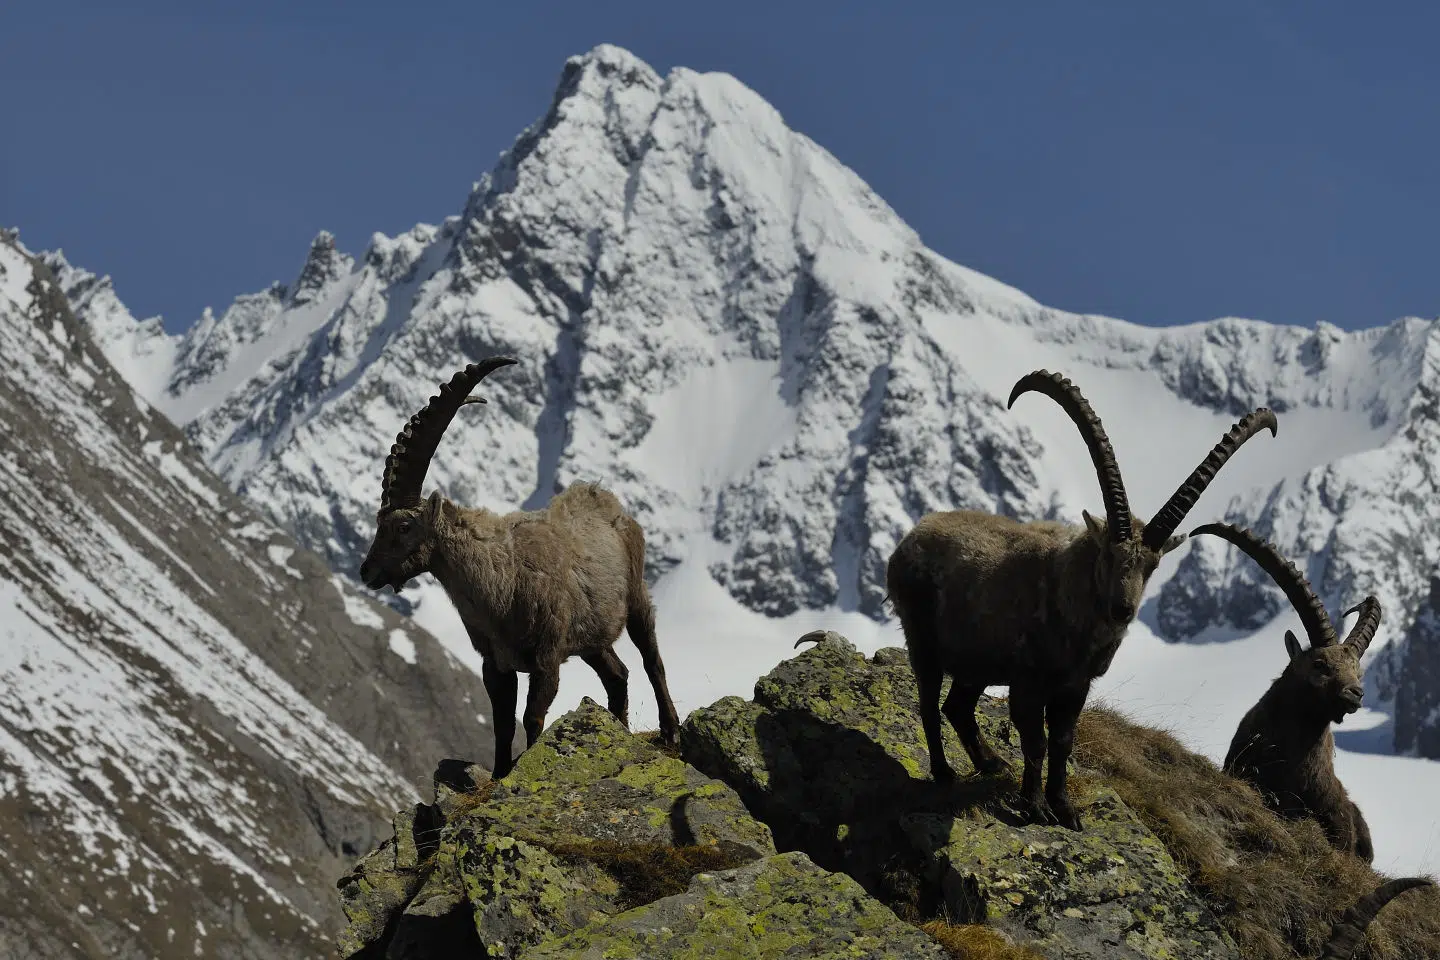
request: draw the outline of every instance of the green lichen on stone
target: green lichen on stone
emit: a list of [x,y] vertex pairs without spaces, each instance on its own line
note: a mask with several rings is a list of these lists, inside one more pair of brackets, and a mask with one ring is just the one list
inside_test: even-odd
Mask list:
[[749,815],[735,791],[627,732],[606,710],[587,698],[578,709],[557,719],[502,782],[480,782],[472,764],[447,759],[436,772],[436,804],[421,804],[395,815],[396,836],[360,864],[342,886],[342,902],[353,919],[343,941],[351,954],[378,943],[391,931],[408,952],[433,928],[453,937],[458,910],[472,917],[478,947],[487,956],[513,957],[528,944],[587,923],[599,912],[613,913],[639,901],[631,877],[618,867],[616,850],[644,864],[661,849],[686,847],[668,890],[690,877],[686,863],[730,865],[775,854],[769,829]]
[[642,958],[768,960],[799,956],[824,960],[844,958],[942,960],[948,955],[936,942],[869,896],[849,877],[821,870],[802,853],[794,852],[760,860],[732,870],[696,876],[687,891],[617,915],[601,917],[572,933],[545,941],[524,952],[525,960],[621,960]]
[[640,843],[725,845],[748,848],[757,858],[776,851],[769,828],[750,815],[734,789],[667,755],[627,732],[609,712],[587,697],[577,709],[557,720],[521,758],[512,773],[494,787],[488,800],[473,811],[504,826],[516,836],[541,836],[556,842],[589,839]]
[[445,916],[466,901],[466,890],[456,862],[456,849],[455,844],[442,842],[436,853],[430,872],[405,908],[404,913],[411,916],[438,917]]
[[[782,663],[756,683],[753,703],[730,696],[690,714],[681,729],[682,756],[703,771],[736,787],[749,807],[765,806],[772,797],[785,797],[780,806],[789,812],[813,808],[802,795],[815,790],[827,793],[826,807],[848,806],[859,811],[887,801],[886,795],[898,778],[917,783],[929,779],[929,758],[919,717],[915,685],[903,652],[883,652],[871,660],[831,643],[823,643]],[[978,716],[982,729],[998,750],[1012,749],[1018,759],[1018,741],[1004,712],[987,703]],[[973,772],[956,736],[945,727],[948,760],[961,777]]]
[[1236,958],[1234,944],[1187,884],[1163,845],[1095,774],[1078,769],[1070,794],[1086,821],[1083,832],[1025,824],[1011,809],[1020,750],[1003,701],[981,698],[976,719],[1011,771],[994,777],[974,776],[952,730],[945,727],[948,760],[961,779],[945,788],[932,783],[912,674],[903,650],[888,648],[867,659],[831,633],[822,643],[786,661],[756,684],[754,702],[730,696],[691,714],[681,728],[681,761],[630,733],[592,699],[556,720],[502,781],[479,783],[474,765],[451,759],[437,773],[437,802],[396,815],[396,834],[340,884],[349,924],[342,950],[374,954],[390,922],[399,958],[434,948],[447,955],[604,960],[658,957],[945,957],[945,949],[915,924],[935,917],[960,925],[983,922],[1046,956],[1084,958]]
[[346,958],[358,953],[382,937],[392,915],[404,907],[420,886],[422,880],[415,871],[397,867],[395,838],[386,840],[374,851],[358,862],[349,874],[337,883],[341,907],[349,922],[337,939],[339,957]]
[[491,957],[514,957],[527,944],[587,922],[597,912],[608,908],[619,887],[597,870],[576,869],[562,864],[550,852],[504,834],[495,825],[478,820],[446,828],[436,863],[450,863],[473,913],[476,933]]
[[395,855],[394,866],[399,869],[416,870],[421,859],[414,835],[415,808],[398,811],[392,820]]
[[[1081,832],[992,820],[963,822],[928,814],[904,818],[904,829],[918,848],[932,850],[948,882],[946,890],[977,892],[984,901],[989,922],[1040,951],[1056,956],[1103,956],[1149,958],[1235,956],[1235,947],[1187,884],[1165,847],[1107,787],[1086,809],[1085,829]],[[951,915],[965,915],[973,904],[947,902]]]
[[1163,845],[1095,776],[1076,770],[1070,795],[1086,820],[1083,832],[1025,824],[1012,808],[1022,757],[1005,701],[981,697],[976,721],[1011,771],[994,777],[977,777],[948,722],[943,728],[947,759],[960,780],[946,789],[931,782],[915,682],[904,649],[886,648],[868,659],[843,644],[825,641],[782,663],[756,683],[753,703],[730,697],[692,713],[680,730],[683,758],[708,774],[732,784],[755,814],[770,824],[781,847],[803,849],[828,870],[843,870],[908,915],[942,915],[959,924],[986,918],[1041,952],[1058,957],[1238,957],[1234,943],[1185,881]]

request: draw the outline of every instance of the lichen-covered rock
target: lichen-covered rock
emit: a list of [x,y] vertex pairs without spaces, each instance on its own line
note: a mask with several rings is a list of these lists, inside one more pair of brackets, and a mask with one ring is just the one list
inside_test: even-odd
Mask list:
[[[944,729],[947,757],[962,779],[948,789],[931,782],[915,686],[903,649],[883,649],[870,659],[828,638],[758,680],[753,702],[730,697],[691,713],[681,728],[682,755],[699,770],[734,785],[750,810],[771,826],[780,849],[802,849],[828,870],[845,871],[886,902],[961,923],[987,920],[1044,954],[1057,957],[1238,958],[1235,946],[1208,908],[1189,887],[1164,846],[1114,794],[1080,769],[1071,779],[1071,796],[1084,819],[1084,831],[1027,824],[1011,810],[1014,776],[977,777],[948,723]],[[1002,702],[985,697],[977,712],[982,731],[1015,772],[1020,769],[1019,743]]]
[[728,871],[698,875],[686,891],[613,916],[604,916],[562,937],[546,941],[525,952],[525,960],[639,960],[643,958],[777,960],[794,957],[842,960],[942,960],[948,955],[938,943],[868,895],[851,877],[819,869],[804,853],[794,852],[766,858]]
[[472,796],[490,780],[489,770],[481,764],[467,760],[448,758],[440,761],[432,777],[435,797],[435,804],[443,818],[448,818],[455,813],[457,807],[466,803],[466,798]]
[[462,824],[447,832],[439,853],[459,877],[472,914],[474,930],[488,957],[515,958],[525,946],[588,922],[597,912],[614,908],[613,898],[619,885],[591,865],[567,866],[543,848],[504,834],[500,829],[481,820],[476,826]]
[[393,821],[394,835],[357,863],[351,872],[337,882],[341,906],[349,922],[339,939],[337,946],[340,956],[350,958],[383,939],[393,915],[409,902],[421,885],[422,879],[418,871],[419,856],[415,835],[416,809],[398,811]]
[[[444,760],[435,773],[435,804],[420,804],[395,816],[396,833],[340,882],[342,903],[351,922],[340,938],[340,956],[408,960],[456,956],[521,957],[532,944],[556,937],[637,904],[635,881],[616,865],[638,851],[640,868],[666,850],[701,851],[696,862],[733,866],[776,854],[770,831],[747,812],[736,792],[631,734],[607,711],[587,698],[577,710],[558,718],[502,781],[485,782],[480,768],[463,760]],[[686,867],[665,893],[679,890],[697,868]]]
[[517,836],[541,835],[556,841],[582,839],[645,843],[721,845],[759,857],[776,852],[769,828],[751,817],[735,790],[630,734],[609,712],[587,697],[580,706],[551,725],[533,747],[521,755],[510,775],[493,785],[485,812]]
[[[897,852],[911,850],[897,815],[930,811],[947,816],[969,806],[995,806],[1009,789],[1009,781],[998,777],[961,780],[951,792],[937,790],[931,781],[914,682],[903,650],[881,649],[872,660],[827,636],[819,645],[781,664],[756,683],[754,701],[729,696],[691,713],[681,728],[682,755],[698,769],[735,787],[749,810],[770,825],[780,849],[802,849],[827,869],[844,870],[871,890],[881,890],[884,876],[894,870]],[[1018,760],[1018,739],[1002,707],[986,698],[979,713],[980,726],[997,750]],[[948,756],[960,777],[974,773],[951,728],[944,728]],[[909,857],[928,869],[928,854]]]
[[[1014,776],[976,777],[951,729],[945,731],[949,759],[965,776],[949,788],[932,783],[913,679],[903,650],[885,649],[868,659],[836,633],[814,634],[819,645],[787,661],[757,682],[753,702],[730,696],[688,717],[681,729],[682,761],[633,735],[592,699],[556,720],[501,781],[483,782],[481,769],[463,760],[446,760],[435,774],[436,801],[396,815],[397,833],[341,883],[350,926],[342,939],[342,956],[409,960],[469,955],[515,960],[722,957],[945,957],[946,949],[918,924],[931,918],[961,925],[981,923],[1028,950],[1050,957],[1144,960],[1239,957],[1232,940],[1187,883],[1166,849],[1109,787],[1083,768],[1072,775],[1072,798],[1086,819],[1083,832],[1028,824],[1011,809]],[[984,698],[977,717],[988,738],[1015,770],[1020,764],[1018,740],[1001,701]]]
[[1235,956],[1235,949],[1215,917],[1197,900],[1161,841],[1148,831],[1110,789],[1100,788],[1088,806],[1084,831],[1038,826],[1015,826],[998,819],[961,819],[925,814],[904,817],[901,824],[917,848],[932,851],[941,868],[942,891],[949,914],[987,921],[1033,949],[1076,960]]

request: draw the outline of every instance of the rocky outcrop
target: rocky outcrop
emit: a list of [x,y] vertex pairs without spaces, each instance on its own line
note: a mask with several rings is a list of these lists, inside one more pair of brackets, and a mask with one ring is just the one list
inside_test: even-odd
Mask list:
[[1399,674],[1395,719],[1395,746],[1397,750],[1431,758],[1440,758],[1440,575],[1431,578],[1428,598],[1406,635],[1404,664]]
[[[830,632],[818,646],[782,664],[757,682],[752,702],[730,696],[691,714],[682,727],[682,752],[700,770],[735,785],[748,807],[773,828],[780,849],[801,848],[827,869],[847,871],[872,893],[920,917],[939,916],[955,924],[988,923],[1050,958],[1239,958],[1236,948],[1218,920],[1192,889],[1164,846],[1107,786],[1080,770],[1072,778],[1086,824],[1083,832],[1025,824],[1009,809],[1010,777],[963,778],[972,771],[952,730],[946,729],[947,755],[963,779],[955,790],[940,790],[930,780],[912,673],[902,649],[888,648],[867,659],[836,634]],[[1019,743],[1002,704],[984,697],[978,714],[985,735],[1019,771]]]
[[899,918],[846,875],[821,869],[804,852],[777,853],[769,828],[749,815],[735,791],[627,731],[601,706],[586,698],[579,709],[559,718],[501,781],[488,781],[482,767],[448,759],[435,774],[435,801],[396,814],[395,833],[339,882],[341,902],[350,922],[339,941],[344,958],[423,958],[473,955],[512,958],[667,957],[723,942],[738,956],[777,957],[804,941],[808,957],[941,958],[946,954],[931,937]]
[[[951,956],[932,934],[985,924],[991,935],[1053,957],[1166,958],[1239,956],[1227,932],[1189,886],[1164,846],[1111,790],[1079,771],[1075,778],[1087,820],[1085,832],[1025,825],[1007,808],[1008,780],[972,780],[957,793],[941,793],[929,781],[912,680],[902,651],[886,649],[869,661],[833,632],[819,646],[783,663],[757,683],[753,702],[730,697],[691,714],[682,729],[682,761],[627,731],[593,700],[557,721],[502,781],[489,782],[482,767],[446,760],[436,772],[436,800],[397,814],[394,835],[339,883],[350,925],[341,940],[342,957],[413,958],[481,947],[503,957],[664,957],[718,942],[736,944],[736,956],[782,956],[785,946],[807,939],[807,956]],[[1018,764],[1018,742],[1000,706],[987,700],[981,718],[992,741]]]
[[[752,701],[729,696],[692,713],[682,726],[679,758],[659,748],[649,735],[632,735],[591,699],[558,720],[500,782],[465,761],[446,760],[435,775],[435,801],[397,814],[394,835],[339,883],[349,921],[341,957],[392,958],[481,955],[514,958],[663,958],[707,955],[720,945],[734,957],[881,957],[1113,960],[1280,960],[1321,956],[1343,910],[1386,880],[1354,856],[1335,852],[1316,823],[1280,821],[1255,791],[1160,731],[1142,727],[1099,705],[1082,714],[1071,786],[1085,829],[1027,825],[1013,810],[1014,776],[977,777],[948,729],[947,751],[962,777],[944,789],[930,781],[913,680],[903,650],[888,647],[867,659],[839,634],[826,632],[818,645],[782,663],[756,683]],[[1440,937],[1440,893],[1414,893],[1369,926],[1359,956],[1383,960],[1433,960]],[[1020,750],[1003,702],[985,697],[978,718],[992,744],[1018,771]]]

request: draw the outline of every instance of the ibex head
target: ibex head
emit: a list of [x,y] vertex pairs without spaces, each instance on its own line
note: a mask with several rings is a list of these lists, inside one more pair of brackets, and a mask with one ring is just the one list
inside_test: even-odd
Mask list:
[[1102,616],[1117,625],[1129,623],[1136,615],[1147,583],[1162,557],[1185,541],[1186,536],[1173,533],[1225,462],[1249,439],[1268,427],[1274,436],[1278,426],[1274,412],[1260,407],[1237,422],[1147,524],[1132,514],[1113,448],[1096,413],[1070,379],[1042,369],[1022,377],[1012,389],[1007,408],[1022,394],[1034,391],[1056,400],[1080,430],[1098,474],[1106,516],[1102,521],[1083,510],[1086,529],[1098,552],[1094,576],[1095,595]]
[[386,460],[376,534],[359,571],[360,579],[369,587],[376,590],[388,585],[398,593],[407,581],[430,569],[437,525],[442,521],[444,501],[438,490],[427,499],[422,499],[422,486],[430,461],[448,425],[463,404],[487,402],[482,398],[467,397],[483,378],[498,368],[518,362],[510,357],[492,357],[456,373],[406,425],[398,436]]
[[1309,642],[1307,649],[1289,629],[1285,634],[1285,644],[1290,660],[1282,676],[1308,692],[1308,698],[1318,712],[1337,724],[1362,706],[1363,692],[1361,660],[1381,620],[1381,605],[1373,595],[1345,612],[1345,616],[1358,611],[1360,615],[1346,639],[1341,643],[1331,619],[1305,577],[1291,562],[1281,556],[1273,544],[1248,530],[1224,523],[1212,523],[1195,528],[1191,535],[1208,533],[1228,540],[1250,556],[1281,588],[1299,616]]

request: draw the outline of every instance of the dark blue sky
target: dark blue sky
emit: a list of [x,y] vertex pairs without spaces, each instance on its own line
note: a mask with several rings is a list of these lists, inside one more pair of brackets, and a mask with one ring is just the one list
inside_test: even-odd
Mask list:
[[1440,5],[1390,2],[1371,14],[1338,2],[924,4],[743,2],[382,4],[370,1],[9,3],[0,19],[0,224],[18,226],[32,248],[63,247],[74,262],[114,277],[120,295],[140,317],[162,313],[170,329],[187,327],[204,307],[294,276],[316,231],[329,228],[355,254],[376,229],[390,234],[458,212],[471,184],[547,105],[565,57],[608,41],[628,48],[663,72],[676,65],[731,72],[861,175],[940,253],[1017,286],[1050,305],[1163,325],[1233,314],[1281,322],[1369,327],[1406,314],[1439,315],[1440,118]]

